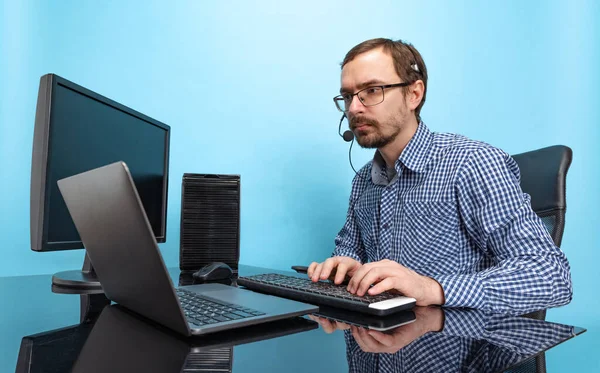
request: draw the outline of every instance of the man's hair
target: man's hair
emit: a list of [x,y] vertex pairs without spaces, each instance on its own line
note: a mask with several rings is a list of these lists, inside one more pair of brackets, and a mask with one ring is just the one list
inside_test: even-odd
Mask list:
[[[412,44],[399,40],[394,41],[390,39],[381,38],[377,38],[362,42],[351,49],[346,55],[341,65],[342,68],[359,55],[381,47],[385,53],[390,54],[393,60],[395,69],[400,78],[405,82],[413,82],[419,80],[423,80],[424,90],[422,99],[415,111],[417,121],[421,121],[420,113],[421,109],[425,102],[427,89],[427,69],[421,55]],[[405,95],[409,92],[409,87],[403,87],[403,94]]]

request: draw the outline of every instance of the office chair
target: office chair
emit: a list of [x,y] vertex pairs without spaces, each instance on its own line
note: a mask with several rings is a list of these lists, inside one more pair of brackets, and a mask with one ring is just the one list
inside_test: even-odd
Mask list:
[[[531,196],[531,203],[533,211],[540,217],[545,227],[550,234],[556,246],[560,247],[564,230],[566,206],[566,176],[572,160],[572,151],[568,146],[557,145],[518,154],[512,156],[519,166],[521,177],[520,185],[523,191]],[[536,357],[532,358],[509,371],[514,373],[529,372],[546,373],[545,354],[543,353]],[[546,318],[546,310],[539,310],[523,316],[541,320]]]

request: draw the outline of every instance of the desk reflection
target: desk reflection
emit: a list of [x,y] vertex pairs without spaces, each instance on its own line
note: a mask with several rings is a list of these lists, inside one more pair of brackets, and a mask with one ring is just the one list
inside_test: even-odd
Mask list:
[[104,372],[124,372],[141,371],[151,373],[175,373],[191,371],[209,371],[232,372],[233,346],[275,338],[316,329],[318,324],[306,318],[296,317],[259,325],[218,333],[205,337],[184,338],[161,326],[144,319],[117,305],[112,305],[104,308],[93,325],[88,323],[23,338],[16,373],[59,372],[87,373]]
[[325,332],[330,333],[336,330],[343,330],[347,349],[347,358],[350,372],[499,372],[512,368],[561,343],[585,331],[580,328],[521,317],[485,313],[481,311],[466,309],[453,309],[434,307],[414,307],[415,320],[393,329],[379,331],[346,323],[338,317],[310,317],[320,323]]

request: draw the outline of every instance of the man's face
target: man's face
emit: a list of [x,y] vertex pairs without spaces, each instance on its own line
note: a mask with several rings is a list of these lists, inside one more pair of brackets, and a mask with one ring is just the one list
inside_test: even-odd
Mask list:
[[[350,124],[350,128],[354,134],[360,146],[367,148],[381,148],[392,142],[401,131],[408,119],[409,113],[401,87],[384,89],[384,101],[374,106],[364,106],[355,95],[346,114]],[[392,57],[378,48],[357,56],[343,67],[341,77],[341,93],[355,93],[360,90],[368,87],[399,83],[403,82],[395,71]]]

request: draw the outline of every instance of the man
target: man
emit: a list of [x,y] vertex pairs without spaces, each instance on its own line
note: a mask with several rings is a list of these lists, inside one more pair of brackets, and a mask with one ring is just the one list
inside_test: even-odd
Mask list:
[[419,52],[411,44],[385,39],[373,39],[361,43],[348,52],[342,64],[340,95],[334,98],[336,104],[345,114],[357,142],[364,148],[377,148],[373,160],[360,169],[353,181],[347,219],[335,240],[336,247],[331,258],[321,263],[311,263],[308,276],[315,281],[332,277],[338,285],[348,276],[350,280],[347,287],[350,292],[362,296],[366,294],[374,295],[392,289],[416,299],[419,306],[440,305],[477,308],[494,312],[522,313],[567,304],[572,298],[570,268],[564,253],[556,247],[541,221],[531,209],[530,197],[520,190],[518,166],[508,154],[487,144],[456,135],[431,132],[421,120],[420,111],[426,98],[427,70]]

